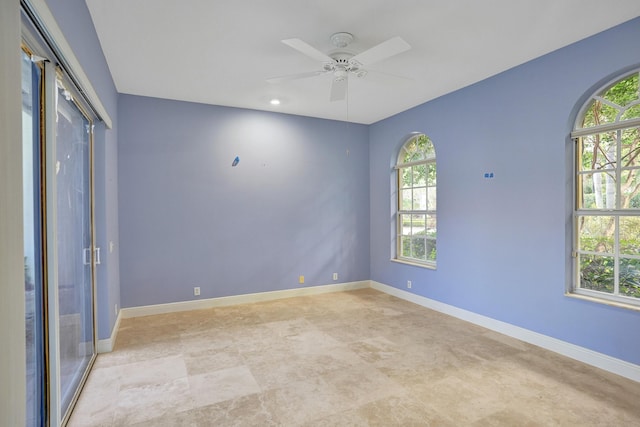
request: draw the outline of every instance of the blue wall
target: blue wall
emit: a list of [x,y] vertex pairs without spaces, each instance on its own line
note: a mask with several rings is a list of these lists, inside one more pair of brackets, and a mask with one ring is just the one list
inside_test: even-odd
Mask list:
[[[120,286],[118,248],[119,244],[118,235],[117,152],[118,148],[117,129],[117,103],[118,95],[100,45],[85,0],[47,0],[47,4],[75,55],[91,82],[113,123],[113,129],[106,129],[103,123],[97,123],[94,135],[96,245],[101,248],[102,262],[97,269],[98,333],[99,339],[109,338],[116,319],[114,308],[120,301]],[[114,242],[114,251],[109,253],[109,242]]]
[[[414,293],[638,364],[640,360],[640,312],[575,299],[564,295],[571,272],[571,148],[569,136],[576,113],[586,95],[618,72],[640,64],[640,18],[375,124],[370,129],[371,245],[371,279],[401,289],[411,280]],[[392,173],[390,167],[405,136],[412,131],[421,131],[430,136],[436,147],[438,175],[438,268],[434,271],[391,262]],[[495,179],[483,179],[484,172],[494,172]]]
[[[122,303],[126,307],[181,301],[194,299],[193,286],[201,287],[200,299],[294,288],[298,287],[298,275],[305,275],[305,286],[331,284],[334,271],[339,274],[339,282],[366,280],[369,276],[369,209],[368,130],[366,126],[304,117],[126,95],[119,95],[119,173]],[[232,162],[237,155],[240,163],[232,168]]]

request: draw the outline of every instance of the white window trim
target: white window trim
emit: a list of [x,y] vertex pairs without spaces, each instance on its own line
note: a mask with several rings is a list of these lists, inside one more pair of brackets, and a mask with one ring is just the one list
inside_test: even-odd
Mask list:
[[425,263],[418,262],[414,262],[408,259],[402,258],[391,258],[390,261],[402,264],[418,267],[425,268],[433,270],[436,270],[437,268],[436,262],[431,261],[423,262]]

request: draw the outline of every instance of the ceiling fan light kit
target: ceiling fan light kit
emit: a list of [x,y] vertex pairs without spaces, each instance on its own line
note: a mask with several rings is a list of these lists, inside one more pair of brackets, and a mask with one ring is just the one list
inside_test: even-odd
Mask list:
[[362,79],[367,75],[367,71],[364,67],[389,58],[410,49],[410,45],[399,37],[392,38],[358,54],[354,54],[344,50],[354,40],[354,36],[346,31],[332,34],[329,41],[338,49],[329,54],[324,53],[300,39],[295,38],[282,40],[283,43],[322,64],[322,70],[295,74],[267,79],[271,83],[279,83],[287,81],[307,78],[331,73],[333,78],[330,93],[330,101],[338,101],[346,99],[349,75]]

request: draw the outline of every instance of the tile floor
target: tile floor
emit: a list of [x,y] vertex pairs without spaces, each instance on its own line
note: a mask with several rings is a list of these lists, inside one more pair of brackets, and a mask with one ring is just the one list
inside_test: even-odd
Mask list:
[[530,345],[370,289],[122,320],[115,351],[99,356],[68,425],[75,426],[423,426],[640,426],[640,384],[574,361]]

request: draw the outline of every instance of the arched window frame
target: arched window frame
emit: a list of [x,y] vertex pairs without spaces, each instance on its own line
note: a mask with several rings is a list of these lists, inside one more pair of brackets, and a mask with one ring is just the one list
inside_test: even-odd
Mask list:
[[404,143],[399,151],[395,167],[396,177],[395,227],[396,231],[396,252],[394,261],[436,269],[436,250],[437,226],[436,210],[437,206],[436,157],[435,146],[429,137],[422,133],[413,133]]
[[575,184],[573,258],[573,279],[571,293],[640,309],[640,204],[640,68],[617,77],[594,92],[580,109],[571,135],[574,141],[574,176]]

